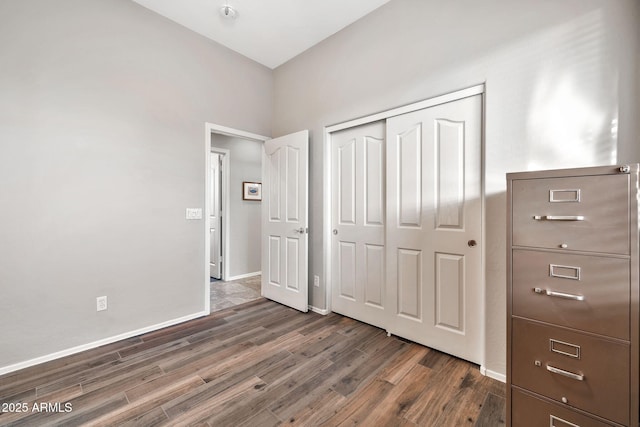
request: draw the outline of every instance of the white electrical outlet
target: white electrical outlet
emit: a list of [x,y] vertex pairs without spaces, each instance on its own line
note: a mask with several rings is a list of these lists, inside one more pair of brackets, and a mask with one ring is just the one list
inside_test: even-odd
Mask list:
[[101,296],[96,298],[96,307],[97,311],[102,311],[107,310],[107,296]]
[[319,287],[320,285],[320,280],[318,275],[314,275],[314,285],[315,287]]

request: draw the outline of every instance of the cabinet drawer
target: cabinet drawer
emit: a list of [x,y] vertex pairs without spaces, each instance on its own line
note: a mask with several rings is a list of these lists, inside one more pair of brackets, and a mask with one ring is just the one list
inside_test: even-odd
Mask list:
[[517,389],[512,389],[512,421],[511,425],[515,427],[539,427],[543,426],[558,427],[597,427],[614,426],[614,424],[605,423],[579,413],[565,406],[552,403],[527,394]]
[[630,390],[629,381],[630,353],[628,344],[607,340],[568,330],[513,317],[512,328],[512,384],[522,387],[555,400],[622,424],[629,424],[629,400]]
[[512,214],[513,232],[513,245],[548,248],[559,248],[564,247],[568,250],[625,254],[629,254],[629,175],[604,175],[596,176],[513,180],[512,188],[513,210]]
[[512,309],[514,315],[533,319],[627,340],[630,334],[630,261],[625,259],[523,250],[513,250],[512,297]]

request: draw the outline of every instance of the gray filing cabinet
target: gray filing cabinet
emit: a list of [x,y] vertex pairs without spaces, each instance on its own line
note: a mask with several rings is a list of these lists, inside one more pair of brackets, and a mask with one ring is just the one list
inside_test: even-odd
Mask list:
[[507,424],[516,427],[639,426],[639,264],[638,257],[639,227],[638,222],[639,164],[630,165],[515,173],[507,174],[508,227],[507,374]]

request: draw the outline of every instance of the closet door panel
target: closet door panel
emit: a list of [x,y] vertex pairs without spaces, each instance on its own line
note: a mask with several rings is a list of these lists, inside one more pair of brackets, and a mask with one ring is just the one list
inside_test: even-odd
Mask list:
[[[478,95],[390,118],[387,122],[387,173],[388,203],[386,235],[387,258],[399,261],[387,265],[387,291],[389,318],[388,330],[392,333],[476,363],[482,363],[483,286],[481,241],[482,233],[481,176],[481,96]],[[414,265],[419,257],[419,265]]]
[[386,201],[385,186],[386,169],[385,156],[385,122],[378,122],[336,132],[331,134],[332,208],[332,286],[331,297],[332,311],[381,327],[386,327],[385,315],[386,291],[384,286],[386,258],[384,238]]

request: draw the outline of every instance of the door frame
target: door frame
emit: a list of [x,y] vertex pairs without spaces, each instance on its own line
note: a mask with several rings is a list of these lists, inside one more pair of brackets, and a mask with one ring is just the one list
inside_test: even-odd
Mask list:
[[482,362],[479,370],[484,376],[486,371],[484,364],[486,359],[486,280],[485,235],[486,225],[485,202],[486,198],[485,189],[485,96],[485,82],[473,86],[400,107],[324,127],[324,145],[323,150],[324,174],[323,181],[324,187],[323,202],[323,255],[324,263],[323,268],[325,291],[325,309],[326,313],[332,312],[331,304],[332,282],[332,194],[331,190],[332,162],[331,153],[332,145],[331,134],[338,131],[377,121],[385,120],[389,118],[477,95],[482,95],[481,142],[481,163],[480,167],[481,181],[481,211],[482,215],[481,228],[481,240],[480,251],[482,275],[480,279],[482,303],[481,312],[481,322]]
[[228,212],[230,200],[230,190],[229,183],[230,175],[229,166],[230,154],[229,150],[217,148],[213,146],[213,135],[216,134],[230,136],[263,143],[272,138],[212,123],[205,122],[205,149],[204,153],[205,163],[205,187],[203,217],[204,215],[204,232],[205,238],[204,257],[205,309],[206,313],[210,314],[210,278],[209,273],[210,251],[210,212],[211,196],[210,155],[211,151],[225,154],[223,162],[223,184],[222,188],[223,196],[222,222],[221,231],[223,234],[222,244],[223,260],[222,270],[223,268],[222,280],[225,281],[229,279],[229,257],[228,257],[230,241],[229,224],[229,217]]

